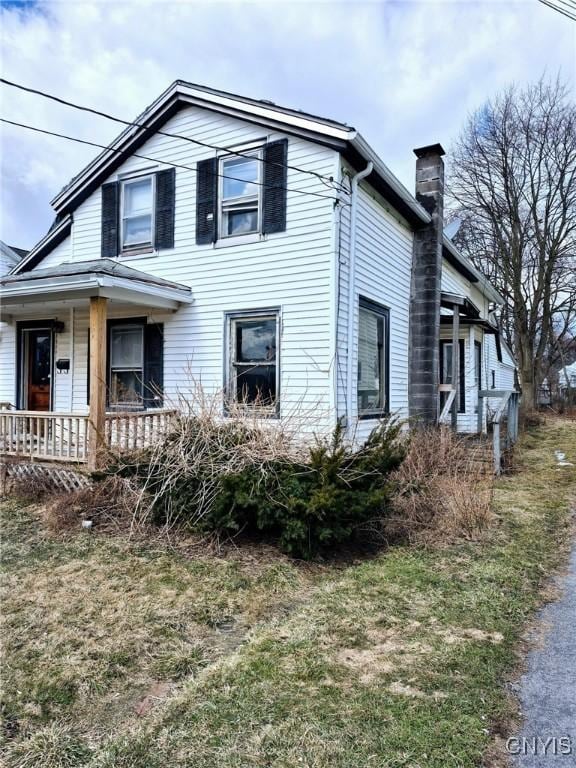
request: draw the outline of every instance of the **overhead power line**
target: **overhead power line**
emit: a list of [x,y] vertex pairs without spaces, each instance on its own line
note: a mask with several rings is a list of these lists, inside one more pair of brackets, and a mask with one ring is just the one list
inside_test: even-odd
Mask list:
[[543,4],[570,19],[576,22],[576,3],[572,2],[572,0],[539,0],[540,3]]
[[[291,165],[268,160],[262,157],[257,157],[245,151],[223,147],[186,136],[165,131],[159,129],[154,132],[165,137],[180,139],[207,148],[257,160],[264,164],[270,164],[307,174],[313,176],[331,188],[340,191],[345,191],[344,186],[334,180],[332,176],[328,177],[317,172]],[[135,121],[129,121],[122,119],[103,111],[91,107],[87,107],[67,100],[55,95],[11,81],[0,76],[0,83],[34,95],[42,97],[68,107],[95,115],[129,127],[147,128],[145,124]]]
[[[85,145],[102,149],[115,154],[124,154],[123,150],[117,149],[98,143],[25,124],[4,118],[0,118],[0,122],[17,127],[22,128],[38,133],[66,140]],[[138,153],[131,153],[131,157],[137,157],[152,162],[197,173],[197,168],[183,164],[176,163],[158,159]],[[288,187],[280,187],[288,192],[331,200],[335,202],[341,202],[336,196],[306,190],[301,190]],[[228,179],[265,188],[279,189],[277,185],[271,185],[256,181],[249,181],[245,179],[224,174],[215,174],[219,178]]]

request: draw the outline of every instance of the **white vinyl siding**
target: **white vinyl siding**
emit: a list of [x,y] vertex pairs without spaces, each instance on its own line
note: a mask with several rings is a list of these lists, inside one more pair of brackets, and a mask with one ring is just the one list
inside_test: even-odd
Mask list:
[[[408,332],[413,232],[388,210],[385,203],[369,186],[362,184],[359,190],[356,230],[356,285],[354,307],[354,347],[352,351],[353,366],[358,362],[358,311],[359,295],[389,309],[389,411],[405,419],[408,414]],[[340,249],[340,280],[338,322],[339,351],[337,368],[338,414],[345,417],[346,412],[348,294],[348,262],[350,246],[350,207],[343,210]],[[360,420],[355,427],[356,442],[362,442],[377,424],[378,419]],[[352,423],[357,420],[356,376],[354,376],[354,389]]]
[[[210,149],[170,137],[155,134],[137,151],[157,163],[155,170],[161,170],[163,160],[191,167],[176,169],[175,210],[175,247],[167,251],[120,257],[119,261],[133,268],[191,286],[194,303],[164,317],[164,383],[168,402],[186,387],[188,373],[210,391],[221,392],[224,382],[224,330],[226,313],[277,307],[282,311],[279,344],[281,351],[281,415],[298,410],[309,413],[306,423],[313,429],[333,427],[331,350],[333,240],[334,209],[330,191],[317,177],[288,168],[287,188],[326,195],[326,198],[287,192],[287,230],[249,243],[230,238],[225,247],[197,246],[195,240],[196,192],[196,162],[215,155]],[[186,107],[168,121],[162,130],[219,146],[234,147],[285,138],[284,134],[196,107]],[[74,212],[73,233],[38,266],[100,258],[101,238],[101,189],[90,195]],[[288,163],[326,176],[337,176],[339,154],[332,150],[292,136],[288,138]],[[88,317],[86,308],[76,308],[73,396],[74,409],[86,411],[87,339]],[[131,156],[106,182],[151,169],[151,162]],[[121,307],[122,316],[150,316],[150,310]],[[111,304],[111,315],[120,311]]]

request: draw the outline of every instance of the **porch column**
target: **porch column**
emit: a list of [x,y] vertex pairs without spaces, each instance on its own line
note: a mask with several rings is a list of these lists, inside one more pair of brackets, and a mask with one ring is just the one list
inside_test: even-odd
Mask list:
[[459,306],[454,303],[453,308],[452,337],[452,384],[455,391],[455,396],[452,404],[451,417],[451,424],[454,431],[457,431],[457,422],[459,405],[460,387],[459,364]]
[[107,299],[103,297],[90,297],[89,329],[90,345],[90,370],[89,387],[90,397],[88,435],[88,467],[92,470],[98,469],[102,464],[105,429],[106,405],[106,392],[107,340],[106,336],[107,318]]

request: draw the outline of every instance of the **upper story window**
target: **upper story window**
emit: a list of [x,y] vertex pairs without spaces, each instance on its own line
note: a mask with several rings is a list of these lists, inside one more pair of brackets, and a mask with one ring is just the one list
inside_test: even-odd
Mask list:
[[269,235],[287,231],[287,201],[288,139],[280,139],[268,142],[259,147],[252,146],[244,150],[236,147],[221,157],[216,156],[200,160],[196,167],[196,245],[235,244],[237,238],[242,242],[247,243]]
[[220,163],[221,191],[221,226],[220,237],[227,237],[261,232],[261,189],[260,178],[261,152],[255,152],[248,156],[233,156],[221,158]]
[[140,248],[153,245],[154,207],[154,176],[150,176],[122,180],[121,205],[121,243],[122,251]]
[[387,309],[361,297],[359,311],[358,364],[358,380],[357,389],[358,411],[359,416],[365,418],[381,416],[389,410],[388,401],[388,333],[389,313]]
[[115,258],[121,255],[126,255],[174,248],[175,234],[176,175],[175,168],[166,168],[155,172],[140,171],[139,175],[108,182],[102,185],[101,194],[101,257],[106,258]]

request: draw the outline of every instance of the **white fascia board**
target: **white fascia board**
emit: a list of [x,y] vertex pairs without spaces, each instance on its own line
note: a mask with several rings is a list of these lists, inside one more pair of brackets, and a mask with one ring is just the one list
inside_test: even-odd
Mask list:
[[380,176],[386,183],[393,190],[424,224],[430,223],[432,219],[430,215],[388,168],[366,141],[361,134],[357,133],[353,138],[348,138],[353,147],[355,147],[365,160],[373,163],[376,174]]
[[276,121],[295,128],[300,129],[343,141],[348,141],[356,132],[353,128],[343,127],[304,114],[300,115],[292,111],[286,111],[274,105],[259,104],[227,95],[215,94],[188,86],[181,85],[177,88],[179,93],[196,102],[202,102],[206,105],[217,106],[237,111],[247,112],[266,121]]

